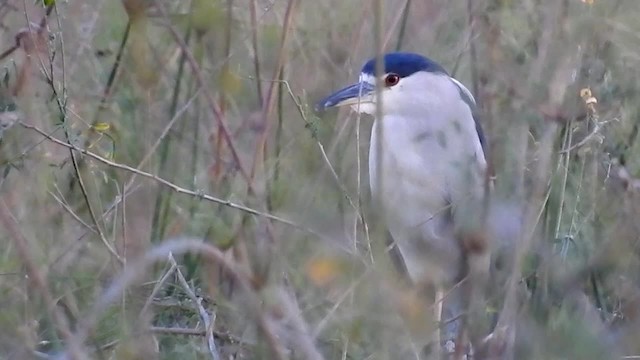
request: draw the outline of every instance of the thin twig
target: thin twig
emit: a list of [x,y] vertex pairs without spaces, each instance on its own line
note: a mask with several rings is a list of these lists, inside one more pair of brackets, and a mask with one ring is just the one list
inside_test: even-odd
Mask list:
[[130,18],[127,22],[124,33],[123,33],[117,53],[114,62],[112,66],[105,86],[96,112],[93,119],[92,126],[98,123],[101,112],[106,108],[106,104],[113,91],[113,86],[121,64],[122,64],[122,59],[127,42],[128,41],[131,28],[131,21]]
[[90,225],[83,221],[69,206],[64,199],[57,196],[57,195],[50,191],[48,191],[49,195],[51,195],[58,204],[67,212],[78,222],[90,231],[95,233],[96,234],[97,234],[96,230]]
[[[258,37],[258,28],[256,12],[256,0],[250,0],[250,13],[252,46],[253,54],[254,70],[256,79],[260,79],[261,75],[259,58]],[[262,87],[260,81],[256,80],[256,89],[259,102],[260,106],[262,107],[264,99],[263,100]]]
[[[154,333],[167,334],[183,335],[192,336],[203,336],[203,337],[207,335],[207,329],[196,329],[173,327],[162,327],[152,326],[149,330]],[[244,339],[237,338],[229,334],[214,330],[213,328],[212,334],[221,341],[238,344],[239,343],[246,343]]]
[[402,21],[401,23],[397,41],[396,46],[396,51],[400,51],[402,49],[402,45],[404,40],[406,29],[410,12],[411,4],[411,0],[406,0],[404,8],[402,14]]
[[[382,48],[385,49],[389,47],[389,42],[390,43],[392,39],[393,31],[400,23],[402,27],[401,21],[405,21],[406,19],[406,12],[405,14],[407,4],[408,4],[410,0],[407,0],[405,3],[405,11],[401,11],[397,12],[397,13],[394,18],[393,21],[389,27],[386,32],[386,35],[382,43]],[[396,46],[400,45],[399,44],[398,42]]]
[[[67,112],[66,82],[64,68],[64,43],[60,35],[62,59],[62,95],[55,86],[54,77],[53,57],[49,58],[49,72],[41,56],[40,51],[36,51],[37,57],[40,63],[41,69],[54,96],[59,113],[63,131],[66,139],[66,143],[71,144],[71,137],[68,131]],[[77,180],[85,203],[94,227],[98,234],[101,241],[112,255],[123,265],[125,261],[108,241],[101,227],[92,204],[82,176],[79,162],[74,152],[70,150],[69,151],[75,176]],[[57,6],[55,1],[45,9],[47,14],[41,21],[36,33],[38,37],[41,37],[46,28],[47,18]],[[31,22],[29,20],[28,13],[25,7],[25,16],[29,25],[29,30],[28,35],[34,43],[36,42]],[[61,26],[60,21],[57,26]]]
[[[162,141],[162,145],[159,151],[159,166],[157,171],[160,176],[164,176],[171,142],[171,137],[164,140],[169,130],[173,127],[174,121],[181,117],[182,113],[188,108],[194,98],[196,100],[197,90],[192,96],[188,102],[179,110],[177,110],[178,103],[184,71],[186,59],[185,53],[181,51],[176,77],[173,88],[173,92],[169,111],[173,118],[167,125],[155,143],[149,150],[147,154],[140,163],[138,167],[139,169],[155,151]],[[171,199],[171,193],[166,194],[160,190],[157,195],[152,218],[152,224],[151,239],[160,239],[164,237],[167,224],[166,217],[168,213],[168,205]],[[185,43],[189,44],[192,32],[192,25],[190,20],[185,36]],[[129,181],[127,186],[133,182],[134,174]]]
[[276,295],[281,309],[284,310],[287,323],[287,330],[286,337],[299,352],[302,359],[313,360],[323,360],[324,358],[314,344],[314,337],[311,335],[307,325],[301,315],[301,311],[297,303],[293,294],[289,294],[283,287],[277,290]]
[[153,300],[159,291],[161,290],[165,283],[178,267],[171,262],[170,267],[156,283],[151,293],[148,297],[140,313],[144,315],[153,302]]
[[35,290],[39,292],[46,305],[48,311],[52,316],[55,325],[62,336],[68,342],[69,354],[72,359],[86,359],[83,352],[80,344],[73,343],[69,340],[73,337],[66,318],[56,304],[46,284],[47,284],[45,277],[38,267],[31,251],[31,247],[28,240],[19,229],[17,221],[9,209],[4,198],[0,198],[0,223],[13,242],[18,255],[26,269],[28,275],[27,278],[32,284]]
[[178,45],[186,56],[186,59],[198,84],[202,89],[205,98],[224,139],[227,144],[238,169],[247,183],[248,188],[251,193],[254,193],[251,177],[244,167],[236,148],[235,143],[231,136],[219,105],[215,100],[211,92],[207,86],[208,82],[204,81],[204,76],[195,58],[187,45],[177,32],[174,26],[169,23],[170,19],[163,4],[159,0],[154,0],[160,13],[168,23],[166,27],[169,31],[174,40]]
[[285,51],[289,34],[291,30],[297,4],[298,0],[289,0],[287,6],[284,17],[279,51],[275,69],[271,79],[272,81],[269,86],[261,111],[261,123],[263,127],[262,133],[257,143],[255,151],[251,173],[253,179],[257,168],[257,164],[261,154],[265,152],[267,138],[271,127],[271,123],[268,119],[273,107],[274,94],[278,80],[285,64]]
[[[141,169],[152,157],[152,156],[171,130],[178,120],[182,119],[182,116],[191,105],[196,98],[199,92],[198,88],[194,93],[184,105],[179,109],[175,113],[171,120],[167,124],[164,128],[159,136],[146,153],[138,164],[136,168]],[[125,190],[131,186],[136,177],[135,174],[128,180],[126,187],[125,185]]]
[[191,289],[187,281],[179,268],[179,267],[172,254],[170,252],[169,257],[169,261],[172,267],[175,271],[179,282],[185,292],[189,297],[197,308],[200,316],[203,321],[206,331],[206,335],[208,346],[208,348],[213,360],[219,360],[220,356],[217,349],[213,335],[213,324],[208,313],[202,304],[202,299],[196,296],[194,292]]
[[[370,244],[370,241],[367,223],[361,207],[357,206],[354,200],[349,194],[345,185],[339,176],[333,165],[330,161],[329,157],[322,143],[316,139],[315,140],[316,144],[328,168],[340,189],[352,208],[355,210],[360,221],[364,224],[366,233],[367,243]],[[301,117],[306,124],[311,124],[303,105],[295,95],[288,81],[284,80],[275,80],[285,86],[290,97],[294,103]],[[272,80],[267,80],[261,79],[261,81],[270,81]]]
[[350,285],[336,301],[329,311],[325,315],[315,327],[315,328],[312,332],[312,336],[315,340],[319,336],[326,327],[333,316],[342,303],[353,293],[355,289],[368,274],[371,268],[367,268],[359,278],[354,280]]
[[217,248],[198,239],[190,238],[181,238],[167,241],[144,254],[141,258],[128,262],[127,266],[121,275],[117,277],[114,283],[108,287],[93,305],[91,309],[81,319],[76,332],[71,338],[68,343],[69,350],[80,347],[106,310],[116,301],[130,284],[134,283],[137,278],[143,274],[156,262],[167,258],[169,254],[180,255],[187,253],[197,253],[220,266],[239,284],[247,298],[245,303],[250,314],[255,320],[272,352],[274,359],[281,360],[286,359],[283,347],[276,335],[271,322],[263,311],[260,299],[253,289],[253,281],[239,265],[232,261]]
[[[603,122],[594,121],[594,127],[592,131],[585,137],[577,143],[559,151],[560,154],[564,154],[568,153],[585,145],[593,139],[602,129],[602,127],[613,120],[601,121]],[[571,129],[567,129],[567,131],[571,131]]]
[[57,145],[63,146],[90,157],[106,165],[126,171],[155,181],[170,188],[176,192],[192,196],[242,211],[254,215],[259,216],[281,223],[310,234],[323,238],[324,236],[312,230],[294,222],[268,213],[262,212],[228,200],[224,200],[204,193],[200,191],[194,191],[186,189],[153,174],[122,164],[109,160],[87,150],[65,142],[51,136],[35,126],[20,122],[20,125],[27,129],[35,131]]
[[476,19],[476,11],[473,0],[467,0],[467,14],[468,18],[467,20],[467,24],[469,28],[469,45],[470,67],[471,80],[473,92],[478,97],[477,101],[480,103],[482,99],[480,95],[480,87],[478,65],[478,57],[475,39]]

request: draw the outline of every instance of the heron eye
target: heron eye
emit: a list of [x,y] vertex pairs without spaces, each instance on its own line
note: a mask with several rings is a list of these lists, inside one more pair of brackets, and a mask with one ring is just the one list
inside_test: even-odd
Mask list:
[[388,74],[385,78],[385,86],[389,87],[394,86],[400,81],[400,76],[396,74],[392,73],[390,74]]

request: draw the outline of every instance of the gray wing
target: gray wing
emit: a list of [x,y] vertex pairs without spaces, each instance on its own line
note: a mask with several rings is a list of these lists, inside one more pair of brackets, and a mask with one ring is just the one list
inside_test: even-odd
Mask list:
[[479,115],[476,102],[472,94],[462,83],[455,79],[451,78],[458,88],[462,99],[469,107],[471,110],[475,125],[478,136],[486,159],[487,156],[487,149],[486,138],[482,127],[480,122]]
[[388,250],[389,255],[391,259],[392,263],[402,278],[409,283],[413,282],[412,281],[407,268],[406,264],[398,246],[390,232],[389,232],[387,228],[386,235],[386,243]]

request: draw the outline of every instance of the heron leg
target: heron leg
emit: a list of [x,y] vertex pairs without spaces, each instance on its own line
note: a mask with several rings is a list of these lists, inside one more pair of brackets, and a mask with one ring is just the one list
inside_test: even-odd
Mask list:
[[435,333],[435,337],[434,342],[435,346],[433,346],[435,359],[441,359],[442,347],[441,329],[443,310],[443,305],[445,293],[444,289],[441,285],[437,285],[435,291],[435,295],[434,318],[437,325],[438,329]]
[[465,306],[463,292],[460,286],[455,286],[443,295],[442,305],[440,326],[441,336],[441,345],[448,358],[461,350],[465,348],[464,332],[465,328],[464,324],[465,320]]

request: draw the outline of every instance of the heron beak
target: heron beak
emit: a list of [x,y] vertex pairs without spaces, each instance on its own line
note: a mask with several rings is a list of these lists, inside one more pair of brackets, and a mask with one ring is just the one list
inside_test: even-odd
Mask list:
[[350,105],[355,106],[359,104],[374,103],[374,85],[367,82],[360,82],[344,88],[321,100],[316,106],[316,111],[322,111],[332,107],[337,107]]

